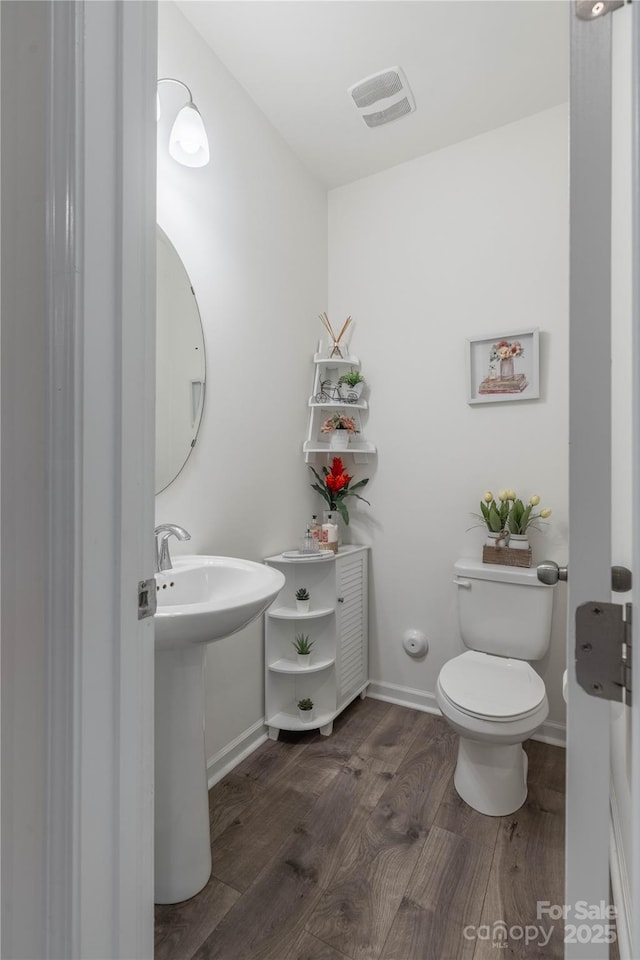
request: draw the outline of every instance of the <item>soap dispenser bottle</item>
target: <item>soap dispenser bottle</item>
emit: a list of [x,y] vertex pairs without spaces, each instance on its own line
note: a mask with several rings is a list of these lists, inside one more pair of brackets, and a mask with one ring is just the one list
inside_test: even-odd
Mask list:
[[322,536],[322,527],[318,520],[317,515],[313,515],[311,523],[309,528],[311,535],[313,539],[320,543]]
[[319,549],[318,541],[313,538],[310,528],[308,526],[304,537],[300,543],[300,553],[305,554],[311,554],[316,553]]
[[326,513],[325,521],[322,525],[322,538],[321,549],[326,550],[330,550],[334,553],[338,553],[338,527],[334,513]]

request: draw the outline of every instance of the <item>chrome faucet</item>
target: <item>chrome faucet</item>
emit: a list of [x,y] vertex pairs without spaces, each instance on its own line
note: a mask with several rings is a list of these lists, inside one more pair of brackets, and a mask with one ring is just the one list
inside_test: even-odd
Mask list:
[[168,541],[171,536],[175,536],[178,540],[183,541],[191,539],[191,535],[183,528],[174,524],[161,524],[155,528],[155,571],[159,572],[172,569],[172,564],[169,549]]

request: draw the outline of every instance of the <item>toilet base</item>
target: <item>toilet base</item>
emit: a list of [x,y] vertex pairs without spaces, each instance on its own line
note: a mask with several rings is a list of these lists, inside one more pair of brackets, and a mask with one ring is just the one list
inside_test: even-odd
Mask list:
[[485,741],[475,741],[460,736],[458,751],[458,757],[454,778],[454,785],[459,796],[470,806],[481,813],[490,816],[503,816],[511,814],[521,807],[527,796],[527,780],[528,758],[520,743],[512,744],[497,744]]

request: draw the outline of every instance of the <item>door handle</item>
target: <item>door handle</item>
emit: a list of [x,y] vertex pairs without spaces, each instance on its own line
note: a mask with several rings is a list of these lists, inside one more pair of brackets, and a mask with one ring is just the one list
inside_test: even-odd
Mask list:
[[547,585],[555,585],[559,580],[563,581],[567,581],[568,577],[568,566],[560,567],[553,561],[544,561],[537,565],[537,576],[539,581]]
[[[537,575],[539,580],[546,585],[553,585],[559,581],[567,581],[568,577],[568,566],[560,567],[553,561],[544,561],[537,566]],[[632,574],[630,570],[623,566],[612,566],[611,571],[611,591],[623,593],[632,590]]]
[[632,589],[632,572],[627,568],[623,566],[612,566],[611,571],[612,576],[611,581],[611,588],[612,592],[626,593]]

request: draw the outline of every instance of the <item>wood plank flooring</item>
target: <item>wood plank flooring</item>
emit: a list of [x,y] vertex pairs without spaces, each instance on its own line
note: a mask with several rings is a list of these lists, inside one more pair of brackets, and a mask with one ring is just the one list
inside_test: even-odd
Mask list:
[[529,796],[523,807],[511,816],[491,819],[472,810],[460,800],[452,784],[458,740],[442,718],[371,699],[357,700],[335,721],[333,735],[325,739],[317,733],[281,734],[281,740],[264,744],[210,791],[213,874],[206,888],[189,902],[156,908],[156,960],[444,960],[563,958],[563,937],[560,925],[536,918],[537,900],[563,903],[564,750],[531,741],[525,745],[529,758]]

